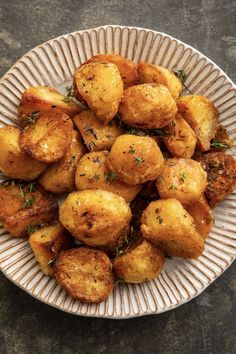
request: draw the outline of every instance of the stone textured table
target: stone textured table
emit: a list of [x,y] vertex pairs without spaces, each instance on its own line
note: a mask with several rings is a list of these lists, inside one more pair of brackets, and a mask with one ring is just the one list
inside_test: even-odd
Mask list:
[[[63,353],[123,353],[153,353],[168,354],[172,353],[191,354],[212,353],[223,354],[236,353],[236,298],[236,264],[234,264],[199,297],[187,304],[173,311],[160,315],[120,321],[84,318],[70,315],[40,303],[22,291],[0,275],[0,354]],[[26,52],[35,46],[47,40],[62,34],[105,24],[117,24],[144,27],[168,33],[200,50],[218,64],[235,82],[236,79],[236,1],[219,0],[181,0],[177,1],[165,0],[154,1],[148,0],[102,0],[61,0],[0,0],[0,75],[4,74],[7,69]]]

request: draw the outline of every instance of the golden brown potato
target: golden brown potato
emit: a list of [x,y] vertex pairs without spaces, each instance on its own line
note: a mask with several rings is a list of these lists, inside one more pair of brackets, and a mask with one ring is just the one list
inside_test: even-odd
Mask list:
[[186,211],[178,200],[171,198],[164,200],[158,200],[150,203],[143,213],[141,221],[141,230],[144,238],[145,238],[167,252],[168,255],[176,257],[187,258],[191,258],[195,259],[199,257],[203,251],[204,247],[204,239],[199,235],[194,226],[192,217]]
[[54,268],[55,276],[58,282],[72,298],[85,302],[99,303],[107,299],[109,295],[112,291],[114,286],[114,276],[112,272],[112,266],[109,258],[103,251],[82,247],[68,250],[60,253],[56,260]]
[[26,185],[0,185],[0,220],[6,230],[10,232],[13,237],[24,237],[28,235],[34,227],[44,223],[46,223],[57,218],[58,208],[57,201],[52,196],[48,194],[40,187],[33,183]]
[[60,223],[57,224],[45,226],[34,232],[30,235],[29,240],[30,245],[34,253],[36,259],[39,263],[41,270],[47,275],[54,276],[53,265],[59,253],[63,250],[65,250],[71,247],[73,243],[73,239],[63,227]]
[[193,95],[181,96],[177,101],[178,110],[183,117],[188,123],[197,135],[197,146],[201,151],[205,151],[209,150],[210,146],[210,141],[215,135],[217,128],[218,119],[219,113],[214,104],[205,97],[201,96]]
[[141,184],[149,180],[155,180],[160,172],[160,169],[164,161],[163,156],[156,142],[150,136],[138,136],[125,134],[118,137],[113,145],[110,153],[106,161],[106,165],[110,171],[115,172],[120,180],[131,185]]
[[208,235],[213,225],[213,214],[211,209],[204,195],[202,195],[199,199],[199,200],[190,205],[190,206],[186,207],[187,212],[191,215],[194,221],[194,223],[197,231],[205,240]]
[[18,128],[11,126],[5,126],[0,129],[0,169],[3,174],[8,177],[16,179],[21,179],[30,181],[38,177],[46,168],[47,164],[37,161],[33,159],[28,155],[20,148],[19,141],[20,130]]
[[109,191],[122,197],[128,202],[132,201],[141,189],[141,185],[133,185],[135,186],[128,185],[118,180],[115,172],[110,172],[105,165],[106,160],[109,152],[101,152],[92,152],[84,155],[77,165],[75,181],[76,185],[76,189],[80,191],[90,189],[101,189]]
[[59,213],[61,222],[64,226],[75,238],[89,246],[96,247],[101,247],[112,252],[121,238],[122,239],[131,219],[131,212],[129,206],[123,198],[107,191],[101,190],[87,190],[69,194],[60,207]]
[[47,190],[53,193],[59,194],[72,192],[75,188],[75,175],[76,167],[78,162],[84,154],[86,150],[81,140],[79,133],[75,130],[73,130],[71,139],[69,147],[67,149],[65,154],[61,160],[50,165],[47,169],[41,176],[39,180],[40,184]]
[[71,117],[73,117],[77,114],[83,109],[79,106],[69,98],[64,96],[56,90],[54,88],[42,86],[37,86],[26,89],[22,96],[18,111],[20,126],[24,126],[28,123],[32,123],[36,119],[38,115],[48,111],[55,110],[60,110],[62,111]]
[[55,162],[63,157],[70,143],[72,133],[73,125],[70,117],[62,112],[58,111],[56,112],[52,111],[41,114],[35,123],[28,124],[21,133],[19,139],[20,147],[31,156],[36,160],[48,163]]
[[233,157],[222,152],[213,152],[202,155],[196,159],[201,163],[203,168],[207,173],[207,178],[208,182],[205,190],[205,194],[208,200],[210,207],[213,208],[219,203],[225,199],[233,190],[236,185],[236,161]]
[[78,92],[83,98],[87,103],[89,107],[95,114],[98,118],[107,123],[113,119],[117,113],[119,104],[121,100],[123,93],[123,83],[119,72],[115,64],[109,63],[96,62],[87,64],[80,67],[76,70],[74,75],[75,85]]
[[183,118],[180,114],[177,114],[175,120],[168,126],[167,126],[165,130],[166,134],[163,138],[163,140],[167,148],[170,152],[173,157],[186,158],[191,158],[194,153],[197,141],[196,135],[192,129],[189,125]]
[[169,90],[174,99],[175,99],[180,96],[181,93],[183,89],[183,87],[182,83],[172,72],[165,68],[161,66],[157,66],[149,64],[145,62],[140,62],[138,65],[138,75],[139,81],[141,84],[146,83],[152,83],[161,84],[167,87]]
[[185,205],[189,205],[193,203],[199,199],[204,192],[207,184],[207,176],[205,172],[201,166],[199,162],[189,159],[182,159],[173,158],[166,160],[162,168],[159,176],[156,183],[157,188],[161,198],[165,199],[168,198],[175,198]]
[[175,102],[169,91],[165,86],[158,84],[142,84],[140,85],[132,86],[124,91],[124,96],[121,103],[119,108],[119,112],[123,121],[130,126],[143,129],[149,129],[161,128],[166,126],[170,124],[174,119],[177,112],[177,107]]
[[98,118],[94,114],[91,110],[85,110],[78,115],[73,119],[74,123],[80,132],[83,138],[85,144],[89,151],[97,151],[106,150],[110,149],[115,140],[119,135],[123,134],[123,131],[117,122],[111,121],[107,126]]
[[134,243],[127,251],[127,252],[121,255],[116,257],[113,262],[113,268],[118,277],[125,282],[130,283],[141,283],[145,281],[151,280],[155,278],[159,275],[162,270],[165,260],[163,251],[156,247],[152,244],[146,240],[140,240]]

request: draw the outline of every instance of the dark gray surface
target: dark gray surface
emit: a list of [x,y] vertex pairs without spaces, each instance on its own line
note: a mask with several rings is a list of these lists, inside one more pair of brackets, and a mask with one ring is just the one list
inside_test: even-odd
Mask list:
[[[200,296],[191,302],[173,311],[160,315],[120,321],[82,318],[63,313],[39,302],[23,292],[0,275],[0,353],[22,354],[35,353],[109,353],[159,353],[163,354],[176,353],[190,354],[213,353],[236,353],[236,326],[235,322],[236,308],[235,296],[236,292],[236,263]],[[149,28],[167,33],[197,48],[212,59],[236,82],[236,1],[219,0],[199,1],[195,0],[163,1],[84,0],[80,1],[38,0],[0,0],[0,77],[18,59],[31,48],[49,39],[65,33],[106,24],[130,25]]]

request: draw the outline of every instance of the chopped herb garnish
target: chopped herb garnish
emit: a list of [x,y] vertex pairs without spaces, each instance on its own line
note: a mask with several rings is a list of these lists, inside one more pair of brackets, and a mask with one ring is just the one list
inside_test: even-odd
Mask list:
[[91,151],[93,151],[95,149],[96,145],[94,141],[91,141],[88,145],[88,149]]
[[35,192],[36,190],[36,184],[37,183],[33,182],[29,184],[29,189],[28,187],[29,191],[30,192]]
[[87,133],[92,134],[97,141],[97,136],[94,130],[91,126],[87,125],[82,129]]
[[22,196],[22,207],[25,208],[32,207],[33,204],[36,198],[34,195],[32,196],[28,199],[27,200],[26,193],[27,192],[24,192],[21,185],[19,185],[20,192]]
[[25,229],[25,230],[28,236],[29,235],[33,233],[38,229],[38,225],[27,225]]
[[159,184],[160,183],[164,183],[164,181],[162,175],[159,175],[157,178],[157,183]]
[[129,148],[128,152],[132,154],[136,152],[135,151],[134,147],[130,146],[130,148]]
[[144,161],[145,160],[141,157],[139,156],[135,156],[137,157],[134,157],[134,159],[137,165],[139,165],[143,163]]
[[49,260],[48,265],[49,266],[53,266],[56,260],[56,258],[52,258],[54,259]]
[[62,101],[66,103],[67,103],[71,102],[74,96],[73,90],[72,86],[68,87],[67,85],[66,90],[66,95]]
[[24,117],[24,122],[27,123],[33,124],[35,123],[37,118],[39,118],[39,111],[35,111],[33,112],[28,115]]
[[192,93],[188,87],[186,86],[184,82],[185,82],[187,78],[187,74],[182,70],[178,69],[174,69],[173,72],[175,76],[179,78],[183,85],[186,90],[187,90],[191,95]]
[[213,139],[212,143],[211,141],[211,146],[212,148],[223,149],[225,149],[231,147],[227,144],[216,141],[218,140]]
[[111,171],[112,172],[106,172],[104,173],[104,177],[107,182],[111,182],[111,183],[116,180],[118,176],[117,175],[115,172]]
[[171,184],[169,188],[169,190],[174,190],[172,189],[177,190],[177,187],[173,184]]
[[180,173],[180,178],[182,182],[185,182],[186,178],[187,178],[185,173],[183,172],[184,173]]

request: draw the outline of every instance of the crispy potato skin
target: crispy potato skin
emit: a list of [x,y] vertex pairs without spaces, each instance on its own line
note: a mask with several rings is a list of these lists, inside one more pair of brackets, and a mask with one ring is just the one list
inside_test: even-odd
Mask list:
[[107,299],[109,295],[112,291],[114,286],[114,277],[111,268],[111,263],[107,255],[102,251],[82,247],[68,250],[60,253],[57,259],[54,267],[55,277],[59,283],[72,298],[85,302],[99,303]]
[[1,197],[0,202],[0,220],[6,230],[10,232],[12,236],[17,237],[27,237],[27,227],[49,222],[52,220],[57,218],[58,209],[58,205],[56,200],[52,196],[47,194],[42,188],[38,186],[35,192],[29,192],[29,186],[27,185],[21,188],[26,195],[25,199],[28,200],[32,198],[34,199],[33,206],[23,207],[24,198],[20,189],[18,185],[11,185],[7,186],[1,185],[0,188],[0,193]]
[[50,163],[55,162],[62,158],[66,152],[71,140],[73,125],[70,117],[62,112],[58,111],[52,111],[41,114],[35,123],[28,124],[20,134],[19,142],[22,149],[24,151],[35,159],[46,163]]
[[131,212],[128,205],[124,199],[110,192],[102,190],[85,190],[87,191],[74,192],[69,195],[60,207],[59,213],[60,221],[64,226],[75,238],[89,246],[96,247],[101,247],[109,251],[114,251],[118,241],[123,237],[131,219]]
[[199,162],[189,159],[182,159],[173,158],[166,160],[162,168],[159,176],[156,183],[156,186],[161,198],[165,199],[168,198],[174,198],[178,200],[185,205],[189,205],[193,203],[199,199],[203,194],[207,184],[207,176],[204,170]]
[[178,110],[183,117],[188,123],[197,135],[197,147],[202,151],[206,151],[210,149],[210,143],[211,139],[216,135],[219,113],[213,103],[203,96],[190,95],[180,97],[177,101]]
[[98,118],[95,115],[91,110],[85,110],[75,117],[73,120],[74,123],[80,132],[87,148],[91,151],[96,151],[109,150],[117,137],[122,134],[123,134],[123,130],[121,128],[118,123],[112,121],[107,126]]
[[71,247],[73,243],[73,239],[63,227],[59,222],[58,224],[45,226],[31,234],[29,238],[29,242],[32,249],[34,253],[36,259],[39,263],[40,267],[44,274],[48,275],[52,277],[54,275],[53,266],[49,263],[55,261],[55,259],[62,250],[65,250]]
[[71,139],[69,147],[67,149],[65,154],[61,160],[50,165],[44,173],[40,176],[39,182],[45,189],[53,193],[59,194],[72,192],[75,188],[75,177],[76,167],[78,162],[85,153],[86,149],[81,141],[80,134],[75,130],[73,130]]
[[141,84],[146,83],[152,83],[161,84],[167,87],[169,90],[173,98],[175,99],[179,97],[183,89],[183,87],[182,83],[172,72],[165,68],[164,67],[152,65],[145,62],[140,62],[138,65],[138,75],[139,81]]
[[22,96],[18,112],[19,122],[21,126],[26,126],[26,117],[33,112],[38,112],[41,114],[48,111],[55,110],[55,111],[60,110],[68,115],[73,118],[77,114],[82,111],[81,107],[74,102],[73,101],[69,102],[64,102],[65,98],[63,95],[53,88],[49,87],[39,86],[31,87],[25,90]]
[[201,164],[203,168],[207,174],[207,186],[205,192],[205,194],[208,200],[210,207],[213,208],[218,204],[224,200],[233,190],[236,185],[236,162],[233,157],[222,152],[213,152],[202,155],[201,157],[197,157],[197,159]]
[[173,157],[186,158],[191,158],[194,153],[197,141],[197,136],[187,122],[183,118],[180,114],[177,113],[175,120],[168,126],[165,128],[167,135],[162,138],[167,148],[170,152]]
[[116,174],[110,172],[106,166],[105,163],[109,153],[100,151],[101,152],[92,152],[84,155],[77,165],[75,181],[76,185],[76,189],[79,191],[90,189],[100,189],[109,191],[124,198],[127,202],[131,202],[135,197],[141,189],[141,185],[136,185],[132,186],[124,183],[118,180]]
[[125,134],[118,137],[113,145],[110,153],[106,161],[106,165],[110,171],[112,171],[116,173],[119,179],[125,183],[132,185],[141,184],[149,180],[155,180],[159,173],[162,165],[164,161],[163,156],[156,142],[150,136],[138,136]]
[[145,281],[151,280],[157,277],[160,273],[163,268],[165,258],[164,257],[164,252],[160,249],[156,247],[151,243],[146,240],[142,240],[137,244],[133,247],[131,246],[126,253],[120,256],[115,258],[113,262],[113,268],[118,277],[125,282],[130,283],[141,283]]
[[0,129],[0,169],[5,176],[15,179],[21,179],[29,181],[33,180],[39,176],[46,168],[47,164],[37,161],[33,159],[20,148],[19,141],[20,131],[18,128],[11,126],[5,126]]
[[213,225],[213,214],[211,209],[204,195],[202,195],[199,199],[199,200],[190,205],[191,206],[186,207],[187,212],[191,215],[194,221],[194,223],[199,234],[204,238],[205,240],[208,235]]
[[185,258],[195,259],[199,257],[203,251],[204,247],[204,240],[197,232],[193,223],[193,219],[176,199],[171,198],[164,200],[158,200],[150,203],[143,213],[141,220],[141,229],[143,237],[161,248],[171,256]]
[[94,113],[97,117],[106,123],[110,122],[114,117],[117,113],[119,104],[122,98],[123,92],[123,83],[119,71],[115,64],[109,63],[96,62],[83,65],[76,70],[74,75],[75,85],[78,92],[83,98],[87,103],[89,107]]
[[130,126],[143,129],[152,129],[165,127],[173,121],[177,112],[177,107],[175,102],[168,89],[164,86],[160,84],[143,84],[139,85],[133,86],[125,90],[124,91],[124,96],[121,103],[119,107],[119,112],[123,121]]

